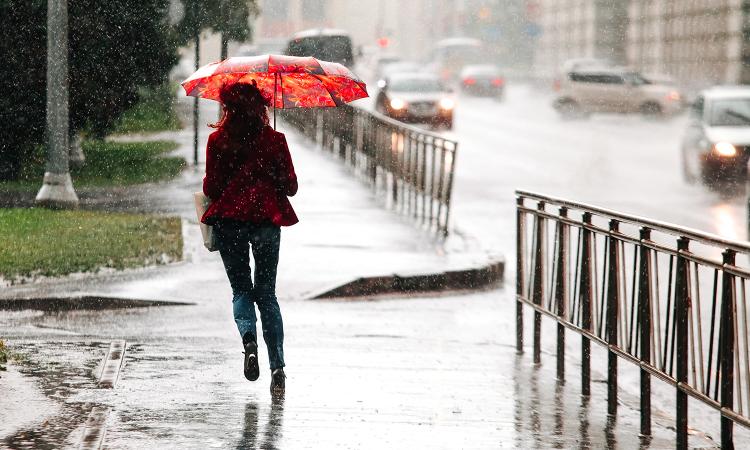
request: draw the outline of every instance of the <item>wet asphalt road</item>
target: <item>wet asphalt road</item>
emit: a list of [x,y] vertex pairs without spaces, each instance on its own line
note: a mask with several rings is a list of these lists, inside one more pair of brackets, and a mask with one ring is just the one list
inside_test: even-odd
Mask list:
[[[440,132],[459,142],[452,207],[455,226],[479,240],[483,246],[510,254],[515,246],[515,189],[524,189],[699,229],[733,239],[747,240],[746,198],[744,190],[725,186],[713,190],[701,185],[689,185],[683,181],[680,163],[680,143],[688,121],[684,114],[664,119],[650,119],[637,115],[598,114],[586,120],[561,120],[551,106],[555,96],[548,89],[510,82],[503,100],[459,95],[455,112],[455,130]],[[372,107],[372,99],[358,101],[364,108]]]

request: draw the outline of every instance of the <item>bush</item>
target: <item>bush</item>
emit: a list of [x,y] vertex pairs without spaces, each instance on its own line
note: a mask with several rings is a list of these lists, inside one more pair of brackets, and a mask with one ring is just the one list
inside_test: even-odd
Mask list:
[[[177,45],[176,36],[168,20],[169,0],[69,0],[69,20],[70,124],[73,131],[85,129],[95,136],[102,137],[111,129],[122,114],[137,102],[139,88],[159,86],[166,82],[169,72],[177,61]],[[5,131],[0,137],[0,180],[16,179],[26,159],[44,139],[46,100],[46,0],[5,0],[0,3],[0,15],[3,19],[3,38],[0,42],[0,59],[3,63],[0,74],[0,119]]]
[[[82,147],[86,157],[86,163],[80,168],[70,170],[75,188],[117,186],[130,185],[153,182],[167,181],[177,176],[186,166],[185,158],[165,155],[178,147],[178,143],[171,141],[131,142],[113,142],[93,140],[83,142]],[[15,190],[35,190],[39,188],[44,171],[45,156],[43,147],[39,146],[21,172],[17,181],[0,183],[0,187]]]
[[166,83],[154,88],[140,88],[139,93],[139,101],[130,109],[122,115],[114,129],[114,133],[124,134],[129,133],[143,133],[174,130],[178,130],[182,127],[175,108],[176,97],[175,92],[178,86]]

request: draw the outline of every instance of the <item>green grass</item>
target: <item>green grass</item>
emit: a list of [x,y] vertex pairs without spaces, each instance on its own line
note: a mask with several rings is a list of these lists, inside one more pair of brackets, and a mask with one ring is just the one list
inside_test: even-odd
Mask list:
[[[130,142],[126,143],[92,140],[83,142],[82,146],[86,161],[82,168],[70,170],[75,188],[119,186],[164,181],[175,178],[187,166],[184,158],[163,155],[176,149],[178,144],[172,141]],[[9,182],[0,182],[0,189],[10,191],[39,190],[43,176],[45,156],[44,151],[40,148],[26,166],[18,180]]]
[[6,245],[0,246],[0,276],[10,280],[38,275],[45,276],[60,276],[77,272],[89,272],[104,268],[121,269],[162,263],[182,258],[182,245],[181,223],[179,218],[134,214],[93,212],[89,211],[59,211],[36,208],[24,209],[0,209],[0,234]]
[[118,134],[135,133],[144,133],[175,130],[180,130],[182,126],[175,109],[176,100],[175,93],[178,86],[174,84],[165,84],[156,88],[150,89],[142,88],[139,92],[139,101],[122,115],[113,132]]
[[5,371],[6,369],[5,365],[7,364],[8,360],[8,349],[3,340],[1,338],[0,340],[0,371]]

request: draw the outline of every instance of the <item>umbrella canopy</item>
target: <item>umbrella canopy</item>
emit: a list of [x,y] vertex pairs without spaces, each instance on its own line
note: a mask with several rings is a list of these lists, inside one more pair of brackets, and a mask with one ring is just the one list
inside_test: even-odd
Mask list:
[[245,57],[235,57],[203,66],[181,84],[188,95],[218,101],[221,87],[228,84],[256,82],[259,89],[275,108],[293,108],[334,107],[368,96],[365,83],[356,77],[351,71],[341,64],[318,60],[312,57],[300,57],[272,55]]

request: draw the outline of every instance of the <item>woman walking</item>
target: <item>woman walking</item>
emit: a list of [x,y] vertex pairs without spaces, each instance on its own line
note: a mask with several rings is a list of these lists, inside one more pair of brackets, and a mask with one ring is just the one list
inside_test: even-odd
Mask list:
[[[285,136],[270,127],[267,114],[268,102],[254,84],[235,83],[223,88],[219,97],[225,113],[208,140],[203,193],[213,201],[200,221],[214,227],[216,241],[233,293],[233,313],[244,347],[244,375],[250,382],[259,378],[255,304],[260,312],[263,336],[267,347],[271,372],[271,394],[283,396],[285,385],[282,318],[275,290],[280,241],[280,227],[294,225],[299,221],[287,197],[297,193],[297,180]],[[250,250],[255,263],[254,279],[250,267]]]

